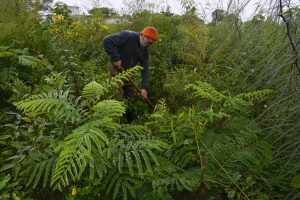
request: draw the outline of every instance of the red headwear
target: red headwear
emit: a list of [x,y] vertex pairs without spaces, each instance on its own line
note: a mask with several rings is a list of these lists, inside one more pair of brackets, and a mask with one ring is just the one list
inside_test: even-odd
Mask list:
[[158,34],[155,28],[153,27],[148,27],[144,29],[141,33],[147,37],[154,40],[155,42],[158,38]]

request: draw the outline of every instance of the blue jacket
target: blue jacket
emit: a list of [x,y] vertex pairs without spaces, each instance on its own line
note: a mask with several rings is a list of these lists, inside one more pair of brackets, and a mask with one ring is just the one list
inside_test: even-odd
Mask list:
[[111,61],[115,61],[122,60],[122,66],[125,71],[135,66],[139,61],[142,68],[145,68],[141,72],[142,78],[142,82],[141,89],[148,89],[149,69],[149,61],[150,51],[148,47],[143,49],[140,48],[140,41],[139,37],[140,33],[137,33],[133,31],[128,31],[126,30],[119,33],[110,35],[104,38],[103,43],[104,48],[109,56]]

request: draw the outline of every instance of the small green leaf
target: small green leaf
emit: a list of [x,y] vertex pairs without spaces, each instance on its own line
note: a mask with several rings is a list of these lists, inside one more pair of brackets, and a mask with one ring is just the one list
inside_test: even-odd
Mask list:
[[27,122],[31,123],[31,119],[27,117],[23,117],[22,119]]
[[158,131],[163,132],[171,132],[173,130],[171,129],[161,129]]
[[42,60],[43,62],[46,66],[50,65],[50,64],[47,58],[43,58]]
[[45,86],[43,90],[47,92],[52,91],[57,91],[55,89],[49,86]]
[[7,182],[11,179],[10,174],[9,174],[5,177],[4,178],[1,182],[0,180],[0,190],[2,190],[5,186]]
[[173,131],[172,135],[173,133],[173,141],[175,145],[176,143],[176,133]]
[[292,179],[291,183],[291,186],[296,188],[300,188],[300,174],[296,176]]
[[58,87],[59,91],[61,89],[64,82],[66,78],[66,76],[62,76],[64,77],[60,80]]
[[12,136],[10,135],[2,135],[4,136],[0,136],[0,140],[10,138]]
[[54,83],[54,82],[51,78],[47,77],[45,77],[45,80],[49,83],[53,85]]
[[228,194],[228,198],[233,198],[235,195],[235,191],[229,191]]
[[15,166],[12,171],[13,173],[14,180],[16,180],[17,177],[20,171],[21,167],[21,165],[19,164]]
[[13,153],[13,151],[11,150],[8,150],[4,151],[0,154],[5,155],[12,155]]
[[0,170],[0,172],[11,168],[15,166],[17,164],[15,163],[11,163],[13,164],[8,164],[3,166]]

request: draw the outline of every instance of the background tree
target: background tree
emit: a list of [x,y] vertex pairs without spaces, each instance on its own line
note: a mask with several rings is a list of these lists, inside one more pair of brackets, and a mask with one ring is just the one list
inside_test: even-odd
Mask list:
[[105,7],[101,7],[99,8],[96,7],[92,8],[92,9],[88,11],[88,13],[93,15],[95,18],[95,16],[110,17],[112,14],[116,14],[115,10],[112,8]]
[[217,23],[222,21],[224,19],[225,15],[225,11],[221,9],[217,9],[213,11],[212,14],[212,19],[213,17],[212,23],[214,26],[218,24]]
[[59,1],[55,3],[53,12],[58,15],[61,15],[65,17],[65,18],[69,18],[72,11],[68,9],[68,6],[64,3]]
[[172,16],[175,14],[171,13],[171,6],[170,8],[169,4],[165,10],[163,6],[162,9],[160,13],[166,16]]
[[47,9],[51,8],[52,4],[53,4],[53,0],[42,0],[40,6],[40,10],[49,10]]

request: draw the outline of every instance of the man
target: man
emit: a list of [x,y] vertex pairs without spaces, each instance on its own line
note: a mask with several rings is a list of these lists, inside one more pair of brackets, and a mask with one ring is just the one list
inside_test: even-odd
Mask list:
[[[107,67],[110,74],[110,80],[121,72],[121,65],[125,71],[135,66],[138,61],[143,69],[141,72],[142,78],[141,90],[141,94],[142,98],[147,98],[148,83],[149,75],[149,58],[150,54],[149,47],[157,40],[158,36],[156,29],[152,27],[146,27],[141,33],[137,33],[133,31],[125,31],[105,37],[103,41],[104,48],[110,57]],[[131,98],[135,97],[135,92],[136,90],[132,83],[129,81],[124,80],[124,85],[118,83],[118,93],[117,100],[122,101],[124,95],[125,95]]]

